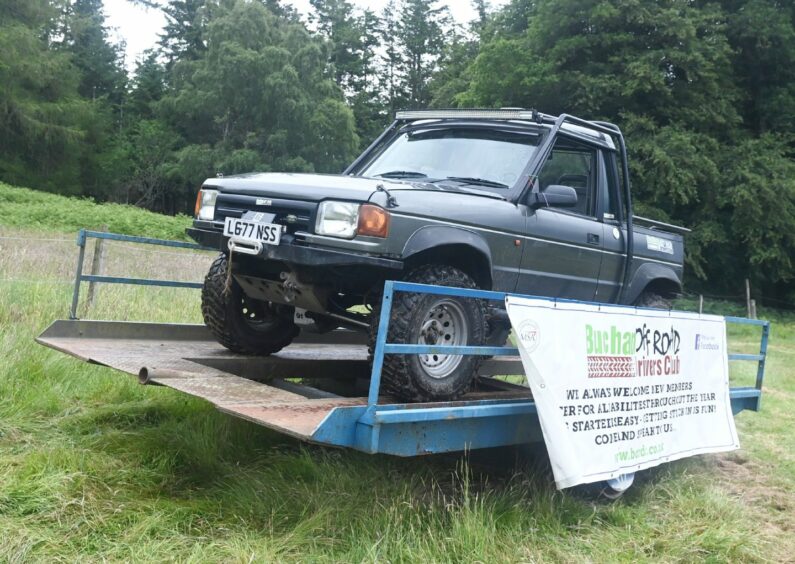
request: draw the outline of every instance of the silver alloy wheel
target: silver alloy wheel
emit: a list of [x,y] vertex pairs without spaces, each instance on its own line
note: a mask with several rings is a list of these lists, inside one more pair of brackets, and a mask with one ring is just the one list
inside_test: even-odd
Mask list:
[[[418,344],[454,346],[461,346],[466,344],[469,329],[467,318],[461,305],[457,302],[446,297],[433,302],[423,320],[418,340]],[[432,378],[440,379],[448,376],[457,368],[463,359],[462,355],[434,354],[419,355],[420,362],[424,371]]]
[[635,478],[635,472],[629,472],[631,473],[621,474],[614,478],[606,480],[606,483],[608,487],[603,493],[608,499],[615,499],[619,497],[631,487]]

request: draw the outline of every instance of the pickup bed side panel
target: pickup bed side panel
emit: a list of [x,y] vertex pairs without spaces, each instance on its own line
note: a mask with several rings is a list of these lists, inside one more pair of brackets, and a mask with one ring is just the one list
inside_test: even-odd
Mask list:
[[635,226],[634,231],[634,259],[630,268],[629,287],[623,294],[622,302],[629,304],[633,303],[648,285],[656,280],[678,293],[682,289],[684,253],[684,241],[682,236],[658,230]]

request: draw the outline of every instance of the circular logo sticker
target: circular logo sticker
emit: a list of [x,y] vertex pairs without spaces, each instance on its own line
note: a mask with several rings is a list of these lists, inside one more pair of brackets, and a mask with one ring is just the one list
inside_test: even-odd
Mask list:
[[538,325],[534,320],[529,319],[521,322],[517,330],[518,335],[527,352],[530,353],[534,352],[538,347],[540,343],[540,329]]
[[620,232],[618,228],[614,227],[612,231],[613,235],[615,239],[619,239],[620,237]]

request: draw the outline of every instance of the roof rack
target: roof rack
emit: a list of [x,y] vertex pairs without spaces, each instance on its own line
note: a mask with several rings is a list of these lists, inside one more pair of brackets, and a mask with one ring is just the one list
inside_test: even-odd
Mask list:
[[594,132],[599,132],[606,136],[604,140],[611,145],[610,137],[621,134],[617,125],[602,121],[590,121],[566,114],[555,116],[539,112],[535,109],[515,108],[509,108],[491,109],[486,108],[482,109],[443,109],[398,111],[395,115],[396,121],[412,121],[442,119],[486,119],[530,121],[540,124],[556,125],[560,121],[562,130],[583,135],[594,136]]

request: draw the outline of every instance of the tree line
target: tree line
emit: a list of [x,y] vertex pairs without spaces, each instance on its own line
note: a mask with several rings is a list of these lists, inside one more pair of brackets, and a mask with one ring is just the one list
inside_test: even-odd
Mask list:
[[387,125],[396,109],[438,107],[533,107],[548,113],[567,113],[619,123],[627,138],[637,213],[688,226],[687,261],[690,288],[736,293],[747,276],[766,295],[795,302],[795,5],[785,0],[512,0],[495,10],[484,0],[473,0],[477,18],[466,24],[456,23],[440,0],[390,0],[381,12],[359,8],[347,0],[310,0],[312,12],[303,15],[281,0],[130,0],[164,12],[167,22],[157,45],[125,72],[122,47],[111,42],[101,0],[6,0],[0,4],[0,180],[60,193],[127,202],[167,213],[189,211],[197,187],[207,176],[252,171],[338,172]]

